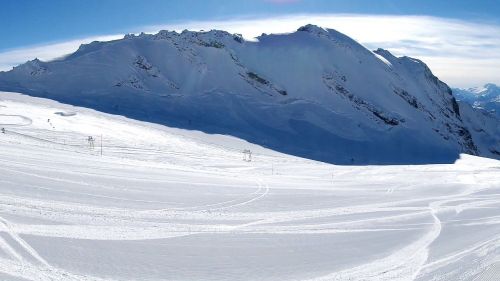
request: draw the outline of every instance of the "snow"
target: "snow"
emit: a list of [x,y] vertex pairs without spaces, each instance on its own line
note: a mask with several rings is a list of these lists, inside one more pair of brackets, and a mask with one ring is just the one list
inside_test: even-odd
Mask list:
[[494,84],[489,83],[481,87],[470,88],[468,89],[453,89],[454,94],[458,100],[465,102],[471,105],[475,108],[481,109],[481,111],[486,111],[500,120],[500,87]]
[[376,53],[374,53],[374,55],[389,67],[391,67],[392,66],[391,62],[381,55],[380,55]]
[[[0,90],[20,92],[136,119],[174,127],[233,136],[285,153],[336,164],[407,164],[452,163],[463,153],[492,156],[481,152],[489,151],[489,147],[479,147],[483,142],[475,139],[458,114],[450,89],[434,75],[422,61],[406,57],[397,58],[383,48],[372,52],[345,35],[333,30],[307,25],[292,33],[263,35],[254,42],[245,41],[239,35],[217,30],[202,32],[183,31],[182,33],[163,31],[153,35],[145,34],[107,42],[94,42],[82,46],[75,53],[56,61],[44,62],[36,59],[0,75]],[[500,134],[484,136],[500,143]]]
[[500,136],[500,122],[498,118],[485,111],[475,108],[464,102],[460,102],[460,109],[463,117],[463,121],[469,129],[475,141],[478,145],[482,155],[488,155],[493,158],[500,156],[500,141],[490,136]]
[[[0,93],[0,126],[7,130],[0,135],[0,279],[8,280],[487,280],[497,270],[500,253],[500,161],[464,155],[454,164],[444,165],[358,166],[337,166],[278,153],[233,137],[171,128],[13,93]],[[253,152],[252,162],[241,161],[245,148]],[[89,147],[88,136],[95,136],[94,148]]]

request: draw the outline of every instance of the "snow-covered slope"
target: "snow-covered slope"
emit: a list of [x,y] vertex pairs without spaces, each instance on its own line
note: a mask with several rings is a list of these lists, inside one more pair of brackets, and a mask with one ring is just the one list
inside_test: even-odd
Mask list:
[[480,87],[465,89],[461,89],[457,88],[452,90],[454,94],[458,100],[466,102],[473,106],[475,108],[483,109],[491,113],[500,119],[500,87],[494,84],[490,83]]
[[[357,280],[372,281],[389,280],[408,281],[489,280],[499,269],[500,161],[464,155],[456,164],[413,166],[336,166],[277,153],[232,137],[206,134],[190,130],[174,129],[12,93],[0,93],[0,126],[6,130],[0,136],[0,280],[54,280],[77,281],[99,280]],[[253,152],[252,162],[241,161],[245,148]],[[95,138],[94,149],[88,142],[89,135]]]
[[459,104],[463,122],[468,129],[478,148],[480,155],[492,158],[500,159],[500,141],[498,136],[500,136],[500,119],[488,112],[482,109],[473,107],[468,103],[460,101]]
[[[31,61],[0,75],[0,89],[20,92],[144,120],[181,128],[195,129],[210,133],[232,135],[283,152],[329,162],[346,164],[389,163],[452,163],[460,153],[477,154],[490,148],[479,147],[463,122],[459,107],[447,85],[438,80],[423,62],[407,57],[397,58],[384,50],[370,51],[346,36],[335,31],[308,25],[291,34],[261,35],[256,42],[247,42],[240,36],[221,31],[197,32],[186,31],[181,33],[162,31],[153,35],[127,35],[124,39],[108,42],[95,42],[81,46],[79,50],[63,59],[51,62]],[[487,136],[498,141],[499,135]]]

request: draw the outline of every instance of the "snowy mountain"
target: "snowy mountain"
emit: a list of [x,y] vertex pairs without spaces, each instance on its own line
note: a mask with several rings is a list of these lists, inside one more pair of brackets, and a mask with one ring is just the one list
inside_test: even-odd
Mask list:
[[[498,158],[500,131],[498,124],[489,120],[487,116],[477,116],[474,110],[461,110],[449,87],[438,79],[422,61],[407,57],[397,58],[382,48],[373,53],[348,37],[334,30],[307,25],[290,34],[262,35],[255,41],[246,41],[239,35],[216,30],[205,32],[185,31],[181,33],[162,31],[156,34],[127,35],[123,39],[107,42],[94,42],[82,46],[74,53],[60,60],[48,62],[33,60],[0,75],[0,90],[19,92],[152,122],[177,127],[235,136],[282,152],[333,163],[349,164],[428,163],[450,163],[456,160],[460,152]],[[477,132],[471,132],[471,123]]]
[[483,87],[478,87],[466,89],[460,89],[458,88],[452,90],[457,99],[468,103],[475,108],[483,109],[491,113],[500,119],[500,87],[492,83],[484,85]]

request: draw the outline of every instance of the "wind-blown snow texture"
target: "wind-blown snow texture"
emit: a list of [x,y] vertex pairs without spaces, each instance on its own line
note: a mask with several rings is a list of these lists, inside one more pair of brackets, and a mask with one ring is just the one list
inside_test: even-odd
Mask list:
[[[174,129],[12,93],[0,93],[0,126],[6,129],[0,135],[0,280],[68,281],[159,280],[318,280],[408,281],[490,280],[499,271],[500,243],[500,161],[465,155],[454,165],[392,166],[336,166],[277,153],[232,137],[206,134],[190,130]],[[253,162],[241,161],[244,148],[253,151]],[[95,138],[95,148],[91,148],[87,140],[89,135]],[[100,137],[103,133],[103,156],[100,156]]]
[[240,36],[221,31],[179,33],[163,31],[153,35],[127,35],[124,39],[108,42],[95,42],[81,46],[78,51],[61,60],[51,62],[31,61],[0,75],[0,89],[20,92],[144,120],[176,127],[201,130],[205,132],[232,135],[282,152],[333,163],[349,164],[436,163],[453,163],[461,153],[499,158],[499,126],[483,127],[480,122],[481,140],[471,133],[448,86],[437,79],[423,62],[407,57],[398,58],[381,49],[371,52],[343,34],[308,24],[292,34],[262,35],[257,42],[247,42]]

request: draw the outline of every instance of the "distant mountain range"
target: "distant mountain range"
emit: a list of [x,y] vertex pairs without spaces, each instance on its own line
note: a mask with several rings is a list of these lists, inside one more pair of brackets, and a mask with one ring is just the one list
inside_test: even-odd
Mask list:
[[181,33],[164,31],[154,34],[127,35],[123,39],[107,42],[93,42],[82,46],[74,53],[62,59],[49,62],[33,60],[0,74],[0,90],[17,92],[54,99],[63,102],[166,125],[234,136],[283,152],[318,160],[340,164],[387,164],[452,163],[461,152],[500,159],[500,131],[498,120],[455,100],[449,87],[438,79],[422,61],[407,57],[396,57],[385,50],[370,51],[350,38],[334,30],[307,25],[290,34],[262,35],[255,41],[246,41],[239,35],[217,30],[202,32],[185,31]]
[[476,108],[483,109],[495,115],[500,119],[500,87],[494,84],[487,84],[482,87],[471,88],[467,89],[462,89],[456,88],[452,90],[454,94],[458,100],[466,102]]

